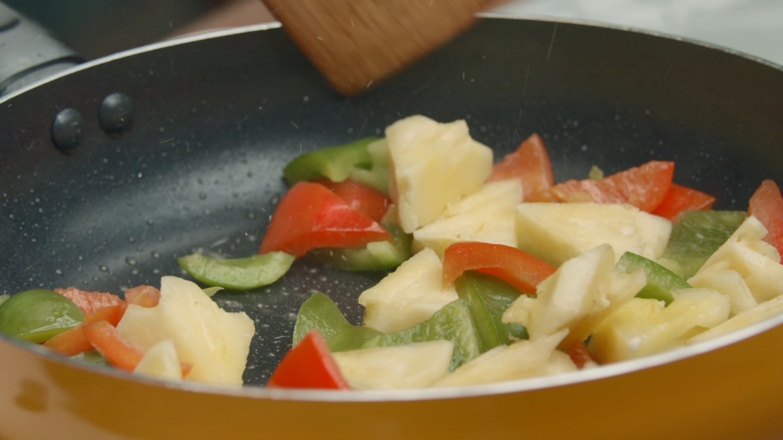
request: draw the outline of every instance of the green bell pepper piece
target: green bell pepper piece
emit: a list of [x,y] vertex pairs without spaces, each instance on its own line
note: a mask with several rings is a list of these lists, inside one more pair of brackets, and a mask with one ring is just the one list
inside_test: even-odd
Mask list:
[[382,241],[370,243],[362,248],[320,248],[311,250],[310,254],[325,265],[348,271],[377,271],[393,269],[411,257],[411,235],[407,234],[396,224],[387,223],[382,226],[389,231],[393,238],[393,242]]
[[372,159],[372,164],[371,169],[354,168],[349,175],[351,179],[367,184],[384,193],[388,194],[389,190],[388,185],[389,155],[388,145],[385,139],[380,139],[369,144],[367,149]]
[[36,289],[19,293],[12,296],[0,305],[0,332],[31,342],[38,343],[44,342],[56,335],[79,325],[84,320],[84,314],[80,308],[69,299],[50,290]]
[[683,211],[674,222],[668,245],[658,263],[669,269],[686,280],[694,276],[707,260],[720,246],[724,244],[745,219],[747,215],[742,211]]
[[631,273],[641,269],[644,270],[647,278],[647,284],[635,297],[642,298],[653,299],[666,302],[667,307],[674,299],[671,291],[692,288],[685,280],[673,272],[658,264],[646,258],[630,252],[625,252],[615,267],[623,273]]
[[86,351],[70,357],[70,359],[95,365],[105,366],[109,365],[105,358],[96,351]]
[[502,323],[502,315],[522,293],[517,289],[499,278],[476,271],[468,271],[455,280],[455,287],[460,298],[470,302],[472,309],[472,314],[483,343],[483,347],[485,351],[502,344],[508,345],[514,342],[509,335],[519,339],[528,339],[528,335],[525,327],[516,323]]
[[458,300],[444,306],[429,319],[411,328],[395,333],[385,334],[367,327],[350,325],[334,303],[323,293],[316,293],[302,305],[295,325],[293,342],[295,346],[311,329],[317,329],[325,339],[331,351],[336,352],[379,346],[395,346],[434,340],[451,340],[454,344],[454,350],[450,366],[451,371],[460,365],[477,356],[482,352],[482,346],[475,323],[472,317],[470,304],[463,300]]
[[221,287],[236,290],[248,290],[268,285],[276,281],[286,273],[296,258],[292,255],[282,252],[270,252],[262,255],[256,255],[246,258],[219,260],[198,254],[194,254],[178,258],[179,265],[194,278],[208,285]]
[[0,295],[0,305],[10,298],[10,295],[8,294],[4,294]]
[[372,165],[372,157],[368,151],[366,146],[379,139],[375,137],[368,137],[349,144],[325,148],[301,155],[289,163],[283,170],[284,175],[288,183],[292,185],[300,181],[310,181],[321,177],[325,177],[334,182],[341,182],[349,178],[354,168],[370,169]]
[[347,351],[363,348],[364,342],[383,335],[380,331],[367,327],[351,325],[336,305],[331,299],[322,293],[316,292],[301,306],[294,329],[293,342],[294,347],[312,330],[317,329],[324,338],[332,352]]

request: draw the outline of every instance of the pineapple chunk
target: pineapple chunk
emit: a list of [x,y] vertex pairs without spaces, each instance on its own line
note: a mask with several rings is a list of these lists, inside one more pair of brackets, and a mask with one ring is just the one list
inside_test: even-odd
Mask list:
[[561,343],[560,348],[565,349],[574,342],[583,341],[589,336],[594,328],[615,310],[634,297],[646,284],[646,276],[643,270],[628,274],[622,273],[614,268],[614,256],[611,246],[603,244],[563,263],[555,273],[537,286],[537,296],[533,298],[522,294],[504,313],[502,322],[516,322],[526,327],[531,339],[535,340],[553,334],[566,328],[570,329],[570,333]]
[[667,219],[646,213],[631,205],[583,203],[523,203],[517,206],[517,241],[520,249],[557,267],[565,261],[575,257],[590,249],[604,243],[610,244],[614,250],[616,261],[627,251],[654,260],[662,254],[667,245],[672,226]]
[[135,374],[176,381],[182,381],[182,371],[173,340],[167,339],[157,343],[148,350],[133,372]]
[[729,269],[730,265],[728,261],[721,261],[711,266],[688,280],[688,282],[692,287],[699,288],[708,288],[716,290],[730,298],[731,306],[731,317],[743,311],[751,309],[759,304],[758,303],[740,274],[736,271]]
[[590,344],[591,351],[600,363],[618,362],[654,354],[684,345],[684,341],[694,333],[717,326],[728,319],[730,307],[729,298],[714,290],[693,288],[674,291],[675,300],[666,308],[664,302],[651,299],[634,298],[623,306],[596,328],[591,337]]
[[576,367],[567,355],[554,349],[566,336],[569,330],[561,330],[560,332],[535,340],[524,340],[508,345],[500,345],[469,361],[456,369],[453,373],[434,385],[438,387],[472,385],[520,379],[576,371]]
[[440,218],[413,233],[413,250],[417,251],[424,248],[432,248],[442,259],[445,249],[451,244],[458,241],[475,241],[500,244],[516,247],[515,220],[515,206],[522,202],[523,196],[522,186],[518,180],[508,180],[485,184],[478,192],[448,206]]
[[753,216],[749,216],[732,235],[705,263],[696,275],[700,275],[719,262],[728,262],[728,268],[739,273],[758,302],[770,300],[783,294],[783,267],[780,263],[780,255],[774,247],[762,241],[767,234],[766,228]]
[[160,342],[169,339],[173,341],[181,361],[193,364],[193,368],[186,379],[190,380],[221,384],[241,385],[251,340],[255,331],[254,323],[244,312],[228,313],[221,309],[195,283],[175,277],[162,277],[161,282],[161,298],[157,307],[149,308],[129,305],[117,328],[121,336],[132,345],[145,352]]
[[752,309],[740,313],[719,325],[714,327],[687,340],[687,344],[693,344],[715,338],[732,332],[783,313],[783,295],[762,303]]
[[442,263],[433,250],[426,249],[412,257],[383,279],[375,286],[363,292],[358,298],[358,302],[365,307],[364,325],[386,333],[392,333],[407,329],[427,320],[438,310],[459,298],[453,285],[446,288],[442,286]]
[[392,200],[399,210],[400,224],[406,233],[411,233],[436,219],[449,204],[477,191],[491,174],[493,157],[491,149],[475,141],[470,137],[467,124],[463,120],[442,124],[418,114],[398,121],[386,128],[386,136],[391,162],[389,183]]
[[381,389],[411,389],[428,387],[445,377],[448,373],[453,351],[453,342],[446,340],[437,340],[390,347],[375,347],[336,353],[332,354],[341,372],[352,388],[358,390]]

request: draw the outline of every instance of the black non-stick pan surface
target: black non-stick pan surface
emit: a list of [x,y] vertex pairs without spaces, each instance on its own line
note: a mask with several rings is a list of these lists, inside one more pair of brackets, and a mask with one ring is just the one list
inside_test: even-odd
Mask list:
[[[400,118],[420,113],[443,122],[466,118],[473,137],[494,149],[497,161],[535,131],[544,138],[553,162],[556,179],[585,178],[593,163],[609,174],[656,159],[677,161],[674,181],[717,196],[716,209],[746,209],[749,196],[765,177],[783,182],[783,70],[778,66],[716,48],[668,37],[582,24],[487,17],[469,32],[395,78],[364,95],[347,99],[333,92],[280,28],[258,28],[169,43],[96,62],[0,102],[0,294],[36,288],[74,287],[118,293],[138,284],[158,285],[163,275],[185,276],[175,258],[194,252],[240,257],[256,253],[275,206],[288,188],[281,177],[284,164],[301,153],[370,136],[382,136],[385,127]],[[353,322],[360,323],[362,311],[355,298],[382,278],[385,273],[344,273],[303,258],[276,284],[254,291],[218,293],[214,298],[225,310],[245,312],[255,320],[256,329],[244,381],[249,384],[263,385],[283,354],[289,349],[298,306],[316,289],[330,295]],[[115,91],[132,97],[136,117],[132,129],[119,137],[103,133],[96,117],[102,99]],[[69,106],[84,115],[83,143],[69,155],[58,151],[50,138],[54,115]]]

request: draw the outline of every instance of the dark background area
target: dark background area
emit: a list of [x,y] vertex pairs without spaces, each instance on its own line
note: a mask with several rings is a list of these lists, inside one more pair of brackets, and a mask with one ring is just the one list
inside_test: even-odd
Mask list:
[[8,6],[37,21],[59,38],[87,58],[91,59],[161,40],[208,13],[223,8],[234,2],[230,0],[38,0],[1,0]]

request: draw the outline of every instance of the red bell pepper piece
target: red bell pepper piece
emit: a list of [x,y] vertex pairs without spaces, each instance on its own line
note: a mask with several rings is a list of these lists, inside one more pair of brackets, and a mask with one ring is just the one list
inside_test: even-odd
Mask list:
[[270,378],[267,384],[267,388],[305,388],[338,389],[346,390],[350,388],[340,371],[338,366],[327,346],[325,341],[317,330],[311,330],[299,343],[286,354]]
[[585,365],[589,362],[597,364],[597,362],[589,350],[586,344],[580,341],[576,341],[570,345],[566,352],[579,370],[583,369]]
[[663,201],[671,186],[675,163],[668,161],[651,161],[641,166],[632,168],[598,180],[570,180],[552,187],[551,192],[555,199],[562,202],[591,200],[597,203],[627,203],[647,212],[653,212]]
[[64,289],[58,288],[54,289],[55,292],[68,298],[76,304],[86,315],[91,313],[100,308],[118,305],[125,302],[119,296],[105,292],[94,292],[81,290],[74,287]]
[[100,321],[83,327],[84,332],[92,345],[107,361],[111,365],[119,369],[132,372],[144,356],[142,352],[129,344],[120,336],[115,327],[106,321]]
[[126,309],[126,305],[124,302],[119,305],[101,308],[85,316],[84,320],[80,325],[60,334],[56,335],[44,343],[44,346],[66,356],[71,356],[94,349],[83,329],[86,326],[101,321],[105,321],[115,326],[119,323]]
[[710,210],[716,200],[716,198],[705,193],[689,188],[672,183],[669,190],[661,203],[652,213],[659,216],[664,217],[672,221],[682,212],[688,210]]
[[749,204],[748,214],[756,217],[764,226],[767,229],[768,233],[763,240],[775,247],[783,257],[783,197],[776,183],[772,180],[768,180],[763,181],[759,188],[757,189],[750,199]]
[[290,189],[280,202],[274,214],[260,248],[260,254],[276,251],[282,251],[300,257],[306,254],[311,249],[321,247],[360,247],[372,242],[392,240],[391,234],[370,218],[352,209],[345,201],[322,185],[308,182],[299,182]]
[[[144,356],[144,353],[132,346],[122,338],[114,326],[106,321],[100,321],[83,327],[84,332],[92,345],[107,361],[111,365],[115,368],[130,372],[133,372],[138,364]],[[189,363],[180,363],[183,377],[184,377],[192,370],[193,365]]]
[[443,269],[443,286],[449,285],[464,272],[468,270],[476,270],[493,275],[507,282],[525,293],[532,295],[536,294],[536,286],[556,271],[554,267],[543,261],[516,248],[504,245],[476,242],[463,242],[450,245],[444,252]]
[[388,207],[391,203],[389,197],[366,184],[350,179],[342,182],[336,183],[326,178],[319,178],[312,182],[323,185],[342,199],[354,210],[363,214],[375,221],[380,222],[386,212]]
[[488,180],[490,182],[515,178],[522,181],[525,202],[547,202],[554,201],[549,191],[554,184],[554,176],[550,159],[543,141],[537,134],[533,134],[519,146],[517,150],[505,156],[502,161],[494,165],[492,173]]
[[161,296],[160,290],[151,286],[144,285],[135,287],[125,290],[125,297],[128,304],[133,304],[141,306],[141,307],[150,308],[157,306],[160,300]]

